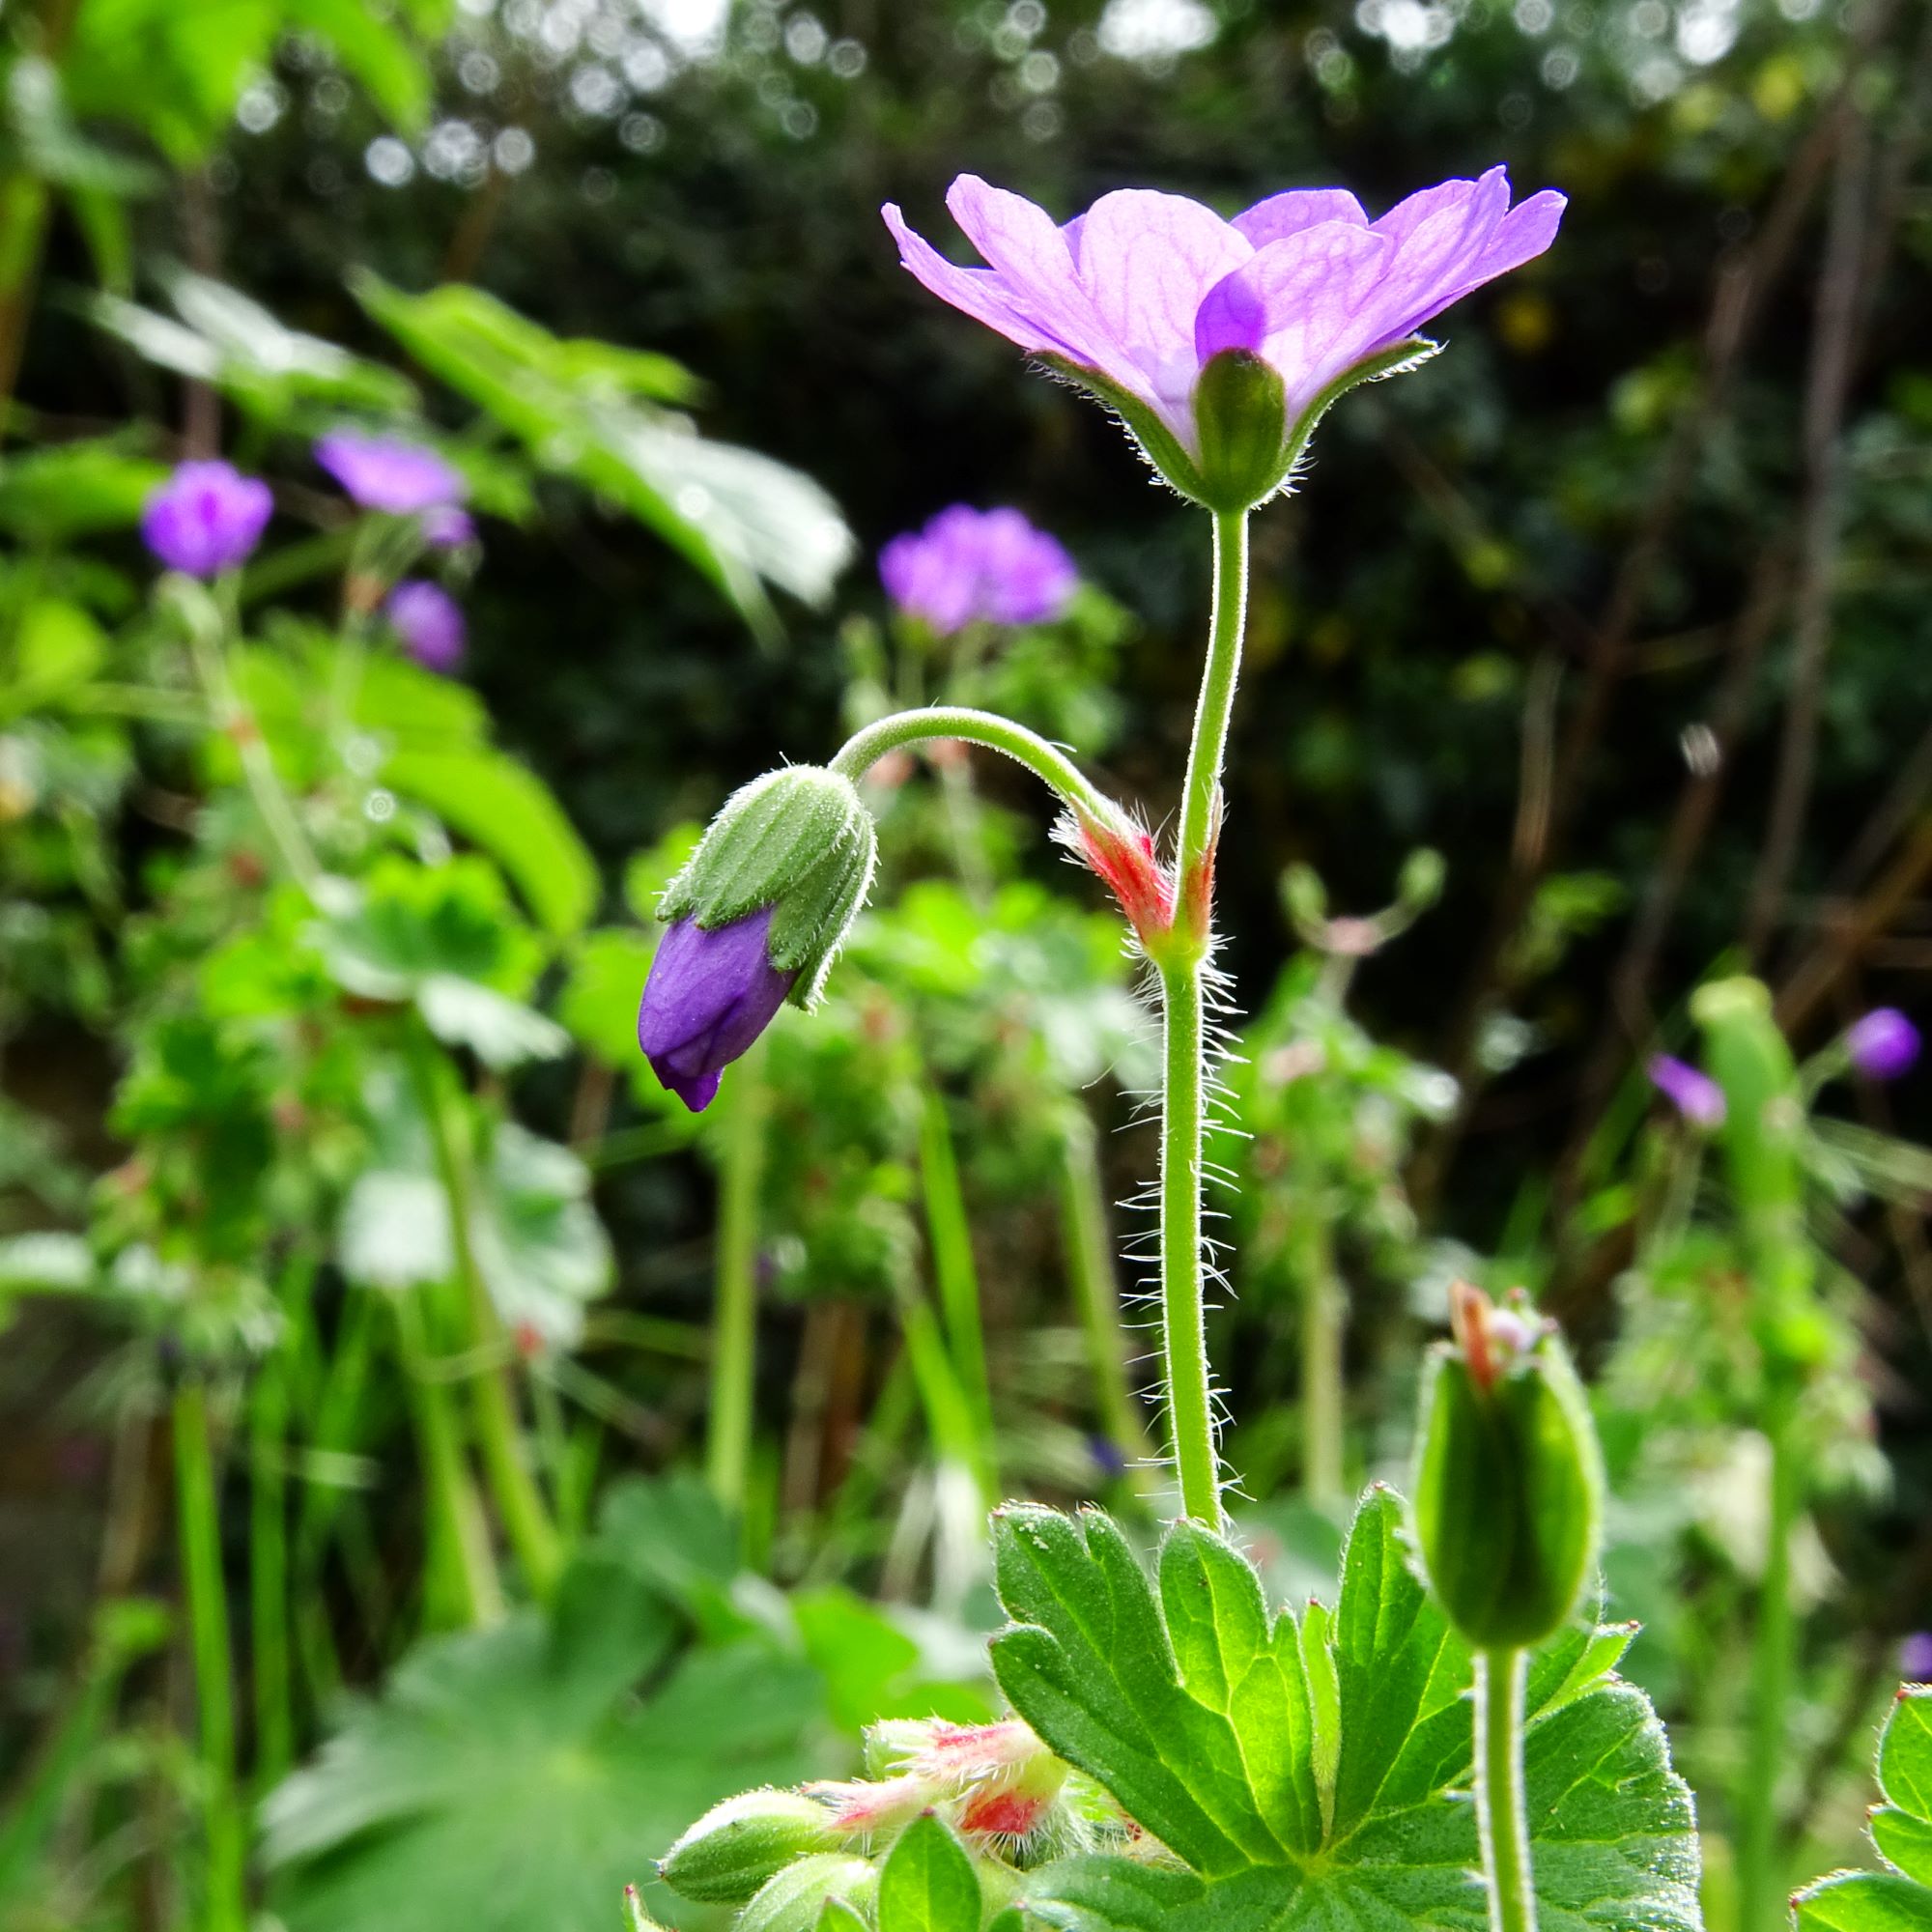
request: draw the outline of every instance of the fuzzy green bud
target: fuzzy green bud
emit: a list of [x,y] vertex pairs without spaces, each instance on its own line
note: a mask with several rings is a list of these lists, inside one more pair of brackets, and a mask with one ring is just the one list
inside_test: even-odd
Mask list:
[[858,1910],[862,1917],[878,1891],[878,1870],[866,1859],[835,1853],[806,1857],[776,1874],[761,1888],[736,1919],[735,1932],[812,1932],[827,1900],[837,1897]]
[[839,1841],[825,1805],[800,1793],[767,1788],[744,1792],[723,1802],[687,1830],[659,1863],[660,1874],[678,1893],[696,1902],[738,1905],[750,1900],[773,1876],[806,1856],[834,1850]]
[[1267,500],[1281,486],[1291,462],[1284,384],[1280,373],[1256,353],[1238,348],[1222,350],[1205,362],[1194,391],[1193,410],[1200,449],[1198,466],[1201,500],[1210,509],[1238,512]]
[[1454,1292],[1455,1342],[1434,1350],[1425,1383],[1412,1505],[1416,1546],[1431,1588],[1454,1629],[1476,1649],[1526,1647],[1546,1641],[1569,1621],[1597,1564],[1604,1481],[1600,1452],[1585,1398],[1553,1327],[1520,1308],[1498,1310],[1476,1289],[1460,1283]]
[[876,854],[874,822],[850,781],[822,767],[787,766],[759,778],[734,793],[716,816],[691,860],[666,889],[659,913],[667,923],[689,919],[705,931],[719,929],[768,906],[773,910],[765,950],[775,970],[798,975],[788,997],[807,1009],[818,1000],[827,972],[868,894]]

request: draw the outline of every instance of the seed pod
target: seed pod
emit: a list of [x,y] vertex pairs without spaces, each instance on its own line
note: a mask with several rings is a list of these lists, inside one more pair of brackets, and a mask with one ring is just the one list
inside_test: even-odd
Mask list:
[[1434,1350],[1425,1385],[1412,1503],[1415,1541],[1430,1585],[1454,1629],[1477,1649],[1534,1645],[1550,1637],[1569,1620],[1597,1562],[1602,1510],[1602,1461],[1585,1399],[1555,1330],[1513,1310],[1496,1310],[1479,1291],[1460,1283],[1455,1291],[1456,1341]]
[[840,1854],[820,1854],[801,1860],[773,1876],[743,1910],[736,1922],[735,1932],[812,1932],[827,1899],[838,1897],[864,1914],[878,1890],[878,1872],[867,1860]]
[[825,1805],[797,1792],[757,1788],[722,1802],[691,1827],[659,1862],[660,1875],[681,1895],[696,1902],[739,1905],[749,1900],[776,1874],[807,1856],[830,1851],[839,1842]]

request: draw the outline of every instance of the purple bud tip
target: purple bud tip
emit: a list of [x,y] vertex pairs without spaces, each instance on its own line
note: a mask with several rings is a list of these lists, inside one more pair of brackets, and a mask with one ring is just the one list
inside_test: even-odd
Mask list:
[[1720,1125],[1725,1118],[1726,1104],[1721,1089],[1706,1075],[1681,1060],[1664,1054],[1653,1057],[1647,1070],[1653,1085],[1670,1100],[1689,1122],[1707,1129]]
[[1902,1012],[1888,1007],[1870,1011],[1851,1026],[1845,1037],[1845,1045],[1853,1065],[1869,1078],[1889,1081],[1908,1071],[1919,1055],[1921,1042],[1919,1031]]
[[1918,1683],[1932,1681],[1932,1632],[1919,1631],[1909,1634],[1900,1642],[1899,1666],[1903,1678]]
[[1013,627],[1051,621],[1063,613],[1078,583],[1078,571],[1063,546],[1014,508],[996,508],[983,512],[960,503],[939,512],[921,529],[895,537],[880,553],[880,576],[889,598],[901,612],[923,620],[938,636],[950,636],[975,621]]
[[477,533],[473,519],[467,511],[454,505],[438,505],[423,513],[420,524],[423,541],[432,548],[445,550],[458,549],[475,542]]
[[453,670],[464,655],[467,636],[466,621],[460,606],[440,585],[426,581],[411,580],[397,584],[384,606],[389,622],[409,654],[427,668],[445,675]]
[[272,497],[267,485],[219,460],[183,463],[147,501],[141,520],[141,534],[148,549],[167,568],[208,580],[241,563],[253,552],[272,512]]
[[724,1067],[746,1052],[771,1022],[798,976],[773,966],[766,948],[774,908],[768,907],[708,931],[689,918],[672,923],[661,940],[643,991],[639,1017],[639,1042],[660,1082],[679,1096],[693,1113],[704,1111],[718,1092]]
[[434,450],[397,440],[339,430],[324,437],[315,444],[315,458],[353,500],[363,508],[401,516],[416,515],[462,502],[469,490],[463,477]]

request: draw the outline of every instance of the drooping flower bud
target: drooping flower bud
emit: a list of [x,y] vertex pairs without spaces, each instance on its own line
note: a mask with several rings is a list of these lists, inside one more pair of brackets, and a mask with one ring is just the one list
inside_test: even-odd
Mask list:
[[1161,862],[1151,834],[1126,817],[1107,824],[1081,811],[1068,811],[1058,823],[1055,837],[1107,885],[1145,948],[1154,945],[1174,923],[1176,889],[1172,871]]
[[1696,1127],[1711,1129],[1722,1125],[1726,1111],[1724,1094],[1715,1081],[1679,1058],[1659,1053],[1648,1062],[1647,1072],[1651,1083],[1671,1101],[1686,1122]]
[[724,1066],[749,1049],[786,999],[810,1009],[869,889],[876,844],[872,820],[849,780],[821,767],[784,767],[738,790],[718,814],[693,857],[664,893],[659,911],[670,927],[659,947],[639,1004],[639,1041],[659,1078],[696,1112],[715,1096]]
[[866,1859],[834,1853],[809,1856],[772,1876],[745,1907],[736,1921],[735,1932],[813,1932],[826,1900],[837,1896],[863,1913],[878,1890],[878,1872]]
[[688,1829],[659,1862],[659,1873],[677,1892],[696,1903],[745,1904],[776,1874],[805,1857],[836,1850],[839,1842],[825,1805],[797,1792],[764,1788],[742,1793],[720,1804]]
[[1879,1008],[1865,1014],[1848,1029],[1843,1042],[1851,1064],[1868,1078],[1885,1081],[1899,1077],[1911,1068],[1918,1057],[1921,1044],[1918,1029],[1901,1012],[1891,1008]]
[[1412,1509],[1416,1545],[1431,1587],[1454,1629],[1476,1648],[1519,1647],[1545,1642],[1569,1620],[1597,1562],[1602,1508],[1601,1456],[1583,1394],[1553,1326],[1520,1308],[1498,1309],[1476,1288],[1458,1283],[1452,1300],[1455,1340],[1434,1350],[1424,1389]]

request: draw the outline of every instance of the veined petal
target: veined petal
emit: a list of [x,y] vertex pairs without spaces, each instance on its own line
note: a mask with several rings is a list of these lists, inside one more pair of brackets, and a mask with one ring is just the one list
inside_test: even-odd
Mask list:
[[1568,199],[1558,190],[1543,189],[1511,210],[1498,224],[1477,265],[1478,276],[1473,288],[1545,253],[1554,241]]
[[1257,249],[1324,222],[1337,221],[1367,227],[1369,218],[1354,195],[1343,189],[1293,189],[1271,195],[1234,217],[1232,223]]
[[1218,282],[1252,257],[1253,245],[1212,211],[1185,197],[1148,190],[1121,190],[1104,195],[1086,214],[1078,236],[1077,272],[1100,318],[1114,339],[1123,345],[1164,399],[1186,396],[1198,372],[1195,322],[1204,298]]
[[1265,246],[1210,291],[1196,319],[1196,344],[1204,356],[1227,347],[1256,348],[1285,380],[1291,417],[1335,374],[1364,352],[1354,346],[1374,320],[1368,316],[1393,249],[1390,242],[1370,229],[1343,220],[1321,223]]
[[1479,191],[1465,200],[1446,202],[1398,241],[1376,306],[1383,319],[1382,339],[1391,341],[1410,332],[1483,278],[1479,266],[1507,210],[1508,184],[1498,169],[1477,185]]
[[1046,213],[1022,196],[995,188],[973,175],[958,177],[948,191],[947,204],[960,227],[996,271],[1011,301],[1079,362],[1088,363],[1138,392],[1144,385],[1130,356],[1105,325],[1081,283],[1065,240]]
[[1076,355],[1074,350],[1019,304],[994,270],[963,268],[951,262],[905,223],[898,206],[887,203],[881,213],[899,245],[901,264],[930,292],[1026,350]]
[[1476,180],[1459,179],[1447,181],[1405,198],[1372,224],[1377,232],[1402,243],[1432,218],[1449,209],[1489,209],[1492,224],[1508,204],[1509,190],[1506,168],[1498,164]]

